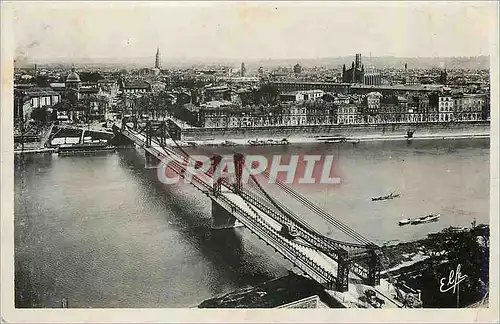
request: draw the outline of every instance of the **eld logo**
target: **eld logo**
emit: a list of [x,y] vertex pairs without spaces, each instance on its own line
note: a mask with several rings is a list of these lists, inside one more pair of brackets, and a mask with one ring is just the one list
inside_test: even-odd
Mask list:
[[289,184],[340,184],[340,178],[335,176],[334,169],[334,157],[330,155],[275,155],[271,156],[255,155],[238,156],[232,155],[221,155],[219,160],[203,155],[190,155],[189,159],[168,157],[162,160],[156,169],[158,180],[166,184],[173,184],[181,182],[191,183],[194,176],[212,184],[223,177],[234,183],[238,180],[244,185],[250,181],[251,176],[257,176],[271,184],[277,181]]

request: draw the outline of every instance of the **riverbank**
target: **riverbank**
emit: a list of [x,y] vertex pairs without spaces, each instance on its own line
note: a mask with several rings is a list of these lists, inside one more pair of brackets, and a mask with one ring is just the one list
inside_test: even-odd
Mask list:
[[324,142],[332,138],[334,142],[345,138],[349,142],[403,140],[407,140],[410,136],[413,140],[422,139],[449,139],[480,138],[489,137],[491,124],[487,121],[478,121],[476,122],[425,123],[410,124],[406,123],[390,124],[377,124],[369,125],[365,124],[347,125],[319,125],[248,127],[244,128],[212,128],[182,127],[174,123],[180,141],[188,142],[192,145],[220,145],[224,143],[231,145],[249,145],[249,141],[280,141],[284,139],[293,144]]
[[206,300],[199,305],[198,308],[297,308],[342,308],[342,306],[331,297],[325,293],[324,288],[313,280],[289,271],[289,275],[266,282],[255,287],[245,288],[217,297]]
[[[397,282],[397,286],[404,291],[420,291],[424,308],[440,307],[449,307],[449,296],[438,292],[439,278],[443,277],[439,271],[432,272],[433,277],[421,279],[428,275],[429,269],[434,270],[434,267],[449,264],[455,267],[458,262],[469,268],[467,273],[472,281],[486,280],[486,278],[476,278],[480,274],[486,273],[487,269],[479,269],[479,271],[473,271],[475,267],[488,266],[481,260],[474,259],[474,254],[463,254],[461,250],[483,250],[488,248],[489,226],[485,225],[480,225],[469,228],[455,228],[451,227],[439,232],[430,234],[424,239],[385,246],[383,250],[386,260],[387,269],[381,271],[382,278],[388,278],[388,273]],[[238,290],[224,295],[206,300],[200,304],[197,308],[271,308],[280,307],[317,296],[318,302],[309,308],[327,307],[340,308],[344,307],[329,296],[322,286],[312,280],[289,271],[289,275],[269,281],[257,286]],[[465,291],[460,293],[464,295],[461,307],[466,307],[477,304],[477,300],[482,300],[485,291]],[[460,258],[467,258],[473,261],[468,263]],[[468,285],[469,289],[475,289]],[[454,301],[455,296],[451,296]]]
[[[254,137],[217,139],[197,140],[187,138],[179,142],[180,145],[187,146],[247,146],[256,145],[261,146],[284,145],[282,140],[286,139],[286,143],[291,144],[316,144],[320,143],[331,144],[351,144],[355,145],[362,142],[402,141],[435,140],[458,139],[478,139],[491,138],[489,133],[476,134],[478,133],[465,134],[444,133],[442,134],[429,134],[415,135],[409,139],[407,135],[388,135],[384,136],[374,135],[370,135],[346,137],[339,137],[325,136],[317,137],[291,136],[286,138],[270,137],[262,137],[258,138]],[[262,142],[257,144],[254,142]]]

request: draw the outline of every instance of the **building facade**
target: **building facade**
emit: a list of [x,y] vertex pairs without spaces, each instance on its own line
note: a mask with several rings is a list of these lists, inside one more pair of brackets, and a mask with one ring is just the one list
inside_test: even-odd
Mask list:
[[442,122],[449,122],[454,121],[454,101],[451,95],[447,95],[443,96],[439,96],[438,110],[439,114],[439,121]]
[[306,90],[304,91],[297,91],[280,94],[280,101],[285,102],[297,102],[311,100],[317,100],[321,98],[322,98],[325,93],[324,91],[320,90]]

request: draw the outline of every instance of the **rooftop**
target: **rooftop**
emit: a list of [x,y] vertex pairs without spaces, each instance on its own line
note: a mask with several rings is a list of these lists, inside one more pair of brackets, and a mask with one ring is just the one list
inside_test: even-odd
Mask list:
[[127,89],[148,88],[150,87],[150,84],[148,82],[144,81],[132,81],[130,82],[124,83],[123,88]]
[[55,96],[59,95],[59,94],[50,88],[46,88],[34,87],[33,88],[18,90],[22,95],[30,97],[49,96]]
[[385,90],[418,91],[435,91],[443,89],[445,87],[442,85],[422,85],[418,84],[412,85],[376,85],[371,85],[353,84],[350,89],[364,89]]

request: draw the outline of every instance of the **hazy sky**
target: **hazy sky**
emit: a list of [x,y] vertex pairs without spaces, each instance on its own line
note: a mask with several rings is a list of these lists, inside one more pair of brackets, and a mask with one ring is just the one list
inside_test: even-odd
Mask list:
[[246,59],[335,57],[359,53],[376,56],[390,55],[399,56],[465,56],[488,55],[490,51],[490,42],[495,42],[493,32],[496,27],[496,3],[486,3],[387,3],[376,5],[370,2],[354,5],[348,2],[332,3],[242,3],[228,2],[210,3],[206,2],[190,3],[104,3],[76,2],[34,3],[18,2],[9,4],[13,9],[13,24],[17,53],[23,52],[32,59],[83,57],[140,57],[153,56],[159,46],[164,60],[179,58],[219,58]]

